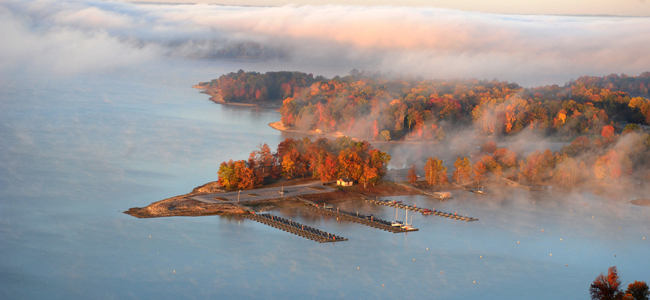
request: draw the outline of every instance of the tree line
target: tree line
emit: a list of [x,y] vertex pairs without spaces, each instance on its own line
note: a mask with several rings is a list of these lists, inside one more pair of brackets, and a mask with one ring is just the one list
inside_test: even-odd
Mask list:
[[299,93],[303,88],[311,86],[314,82],[325,80],[325,78],[321,76],[314,77],[313,75],[300,72],[288,72],[288,71],[260,73],[256,72],[246,72],[240,70],[237,72],[233,72],[223,75],[216,79],[211,80],[209,83],[200,83],[200,85],[205,87],[209,92],[218,93],[224,101],[228,102],[251,103],[256,103],[281,100],[291,97],[296,93]]
[[387,154],[372,147],[368,141],[356,141],[348,137],[341,137],[331,141],[323,137],[311,142],[310,138],[296,139],[288,138],[277,145],[277,149],[274,153],[267,144],[260,145],[257,150],[251,152],[248,160],[229,161],[221,163],[218,172],[218,183],[226,189],[230,190],[241,189],[251,189],[261,186],[264,182],[283,177],[289,179],[310,176],[325,182],[345,177],[363,183],[365,188],[368,183],[375,184],[385,175],[391,157]]

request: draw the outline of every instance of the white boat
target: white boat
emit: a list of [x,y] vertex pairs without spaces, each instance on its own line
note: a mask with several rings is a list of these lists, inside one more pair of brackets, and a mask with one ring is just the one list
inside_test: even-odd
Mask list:
[[412,220],[411,218],[411,223],[408,223],[408,210],[406,210],[405,220],[403,226],[402,224],[401,228],[408,231],[415,230],[417,229],[412,226]]
[[394,227],[402,227],[403,223],[403,222],[397,220],[398,216],[398,209],[396,206],[396,214],[395,221],[391,222],[391,225]]

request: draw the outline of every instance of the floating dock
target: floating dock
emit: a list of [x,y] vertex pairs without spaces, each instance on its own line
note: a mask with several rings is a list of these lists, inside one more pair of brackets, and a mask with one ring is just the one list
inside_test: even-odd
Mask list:
[[477,221],[480,219],[469,217],[459,216],[455,214],[436,211],[424,208],[419,208],[401,203],[397,203],[391,200],[383,200],[363,199],[366,201],[375,204],[387,206],[400,208],[402,209],[409,210],[422,213],[424,215],[433,215],[458,220],[469,222],[472,221]]
[[379,229],[395,233],[418,231],[418,228],[406,229],[391,225],[391,222],[357,213],[348,212],[342,211],[337,208],[332,210],[328,209],[311,206],[308,206],[308,209],[330,216],[343,219]]
[[347,241],[347,239],[321,230],[314,228],[283,218],[270,214],[264,213],[266,214],[244,214],[243,217],[262,223],[269,226],[274,227],[287,232],[321,243],[332,242]]

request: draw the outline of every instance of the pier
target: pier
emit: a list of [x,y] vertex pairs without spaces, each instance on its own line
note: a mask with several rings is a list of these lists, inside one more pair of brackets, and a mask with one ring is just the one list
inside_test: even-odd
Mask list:
[[322,214],[350,221],[371,227],[395,233],[418,231],[418,228],[406,229],[391,225],[391,222],[357,213],[348,212],[342,211],[337,208],[336,210],[332,209],[333,210],[328,209],[309,206],[308,209],[318,212]]
[[287,232],[321,243],[343,241],[347,241],[347,239],[321,230],[314,228],[283,218],[270,214],[264,213],[266,214],[244,214],[243,217],[262,223],[269,226],[274,227]]
[[375,204],[387,206],[400,208],[402,209],[409,210],[422,213],[424,215],[431,215],[448,218],[456,220],[464,221],[468,222],[473,221],[478,221],[479,219],[471,217],[458,216],[458,215],[450,213],[436,211],[425,208],[419,208],[401,203],[398,203],[392,200],[383,200],[363,199],[366,201]]
[[391,232],[396,233],[414,231],[418,231],[417,228],[404,229],[400,227],[396,226],[392,226],[391,222],[362,214],[342,211],[337,208],[336,210],[326,208],[306,199],[299,197],[293,197],[308,204],[309,204],[308,209],[321,213],[325,215],[331,216],[354,222],[368,226]]

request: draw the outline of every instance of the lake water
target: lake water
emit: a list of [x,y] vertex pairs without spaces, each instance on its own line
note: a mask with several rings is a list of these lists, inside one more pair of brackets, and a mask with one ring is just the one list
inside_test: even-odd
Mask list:
[[[650,209],[625,203],[629,200],[649,196],[633,190],[614,197],[562,191],[529,192],[522,190],[490,191],[488,197],[457,191],[452,201],[440,202],[421,196],[394,197],[411,204],[480,218],[479,222],[464,222],[415,214],[412,221],[419,232],[395,234],[314,214],[300,209],[288,209],[273,213],[349,238],[347,242],[319,244],[243,218],[218,216],[138,219],[122,214],[124,210],[190,191],[193,187],[215,180],[219,163],[228,159],[244,159],[260,142],[274,146],[286,137],[266,125],[280,118],[277,112],[218,106],[190,86],[240,68],[259,71],[301,68],[292,66],[228,62],[174,61],[162,64],[73,76],[33,76],[21,73],[0,81],[0,299],[251,299],[357,298],[362,299],[416,298],[457,299],[587,299],[589,284],[610,266],[616,265],[623,281],[650,280]],[[388,220],[394,218],[395,210],[360,202],[338,204],[344,210],[366,212]],[[330,76],[341,70],[324,70]]]

